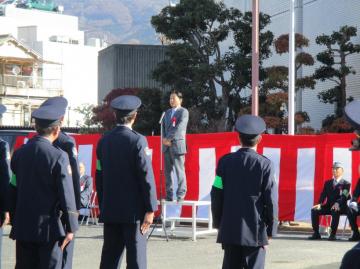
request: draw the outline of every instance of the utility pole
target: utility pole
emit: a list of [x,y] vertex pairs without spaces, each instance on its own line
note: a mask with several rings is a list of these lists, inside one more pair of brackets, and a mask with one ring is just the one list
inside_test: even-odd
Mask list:
[[259,0],[253,0],[252,5],[252,115],[258,115],[258,94],[259,88],[258,90],[259,72]]
[[295,43],[295,0],[290,0],[290,21],[289,44],[289,71],[288,78],[289,76],[288,89],[288,135],[294,135],[295,131],[295,76],[295,58],[296,54]]

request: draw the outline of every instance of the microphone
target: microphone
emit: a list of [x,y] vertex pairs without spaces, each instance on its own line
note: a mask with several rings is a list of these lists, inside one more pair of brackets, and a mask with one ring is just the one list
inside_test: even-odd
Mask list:
[[159,123],[160,124],[161,124],[165,115],[165,112],[163,112],[160,118]]

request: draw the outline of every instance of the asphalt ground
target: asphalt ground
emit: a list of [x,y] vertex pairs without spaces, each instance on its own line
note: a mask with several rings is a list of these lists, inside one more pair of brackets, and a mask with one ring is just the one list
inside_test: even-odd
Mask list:
[[[344,253],[348,250],[355,244],[347,241],[348,234],[341,235],[341,230],[338,236],[339,240],[331,242],[325,239],[318,241],[310,241],[305,238],[311,234],[305,229],[287,231],[282,228],[277,237],[272,239],[269,246],[267,247],[266,268],[275,269],[332,269],[339,268],[340,263]],[[187,238],[171,237],[168,242],[161,236],[152,236],[148,243],[148,268],[153,269],[204,269],[221,268],[223,253],[220,245],[215,243],[216,239],[216,235],[199,236],[196,243]],[[77,234],[73,264],[73,268],[84,268],[88,269],[99,268],[100,257],[103,240],[102,235],[102,226],[90,225],[81,227]],[[14,268],[15,260],[15,253],[14,242],[7,237],[11,228],[7,227],[4,231],[2,261],[3,269]],[[125,268],[124,261],[122,261],[121,269]]]

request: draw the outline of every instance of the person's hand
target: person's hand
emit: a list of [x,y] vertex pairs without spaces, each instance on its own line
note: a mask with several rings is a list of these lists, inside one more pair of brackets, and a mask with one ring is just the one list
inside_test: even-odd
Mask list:
[[4,220],[2,224],[1,223],[1,227],[4,227],[9,224],[10,220],[10,216],[9,212],[5,212],[4,216]]
[[317,204],[313,206],[312,209],[320,210],[321,209],[321,205],[319,204]]
[[74,235],[73,233],[67,233],[63,241],[61,246],[61,250],[64,251],[65,248],[72,239],[73,239]]
[[338,211],[340,211],[339,203],[336,202],[332,207],[331,210]]
[[154,216],[154,212],[147,212],[144,217],[144,219],[140,229],[141,230],[141,234],[144,234],[149,230],[150,226],[153,222]]
[[171,146],[172,142],[171,144],[171,140],[164,138],[163,140],[163,144],[166,146]]
[[358,207],[357,202],[353,201],[351,202],[350,202],[348,206],[350,207],[348,208],[354,209],[352,210],[358,211]]

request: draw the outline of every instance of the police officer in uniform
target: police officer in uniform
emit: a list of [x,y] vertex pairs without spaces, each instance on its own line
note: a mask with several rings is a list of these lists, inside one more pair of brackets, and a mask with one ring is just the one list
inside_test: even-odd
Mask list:
[[[0,138],[0,269],[1,267],[1,249],[2,241],[3,227],[8,224],[9,220],[9,215],[6,203],[8,185],[10,180],[9,165],[10,160],[10,156],[9,147],[7,142]],[[6,111],[6,107],[0,103],[0,119],[5,111]]]
[[[346,119],[352,126],[356,131],[357,138],[353,142],[353,150],[359,150],[360,148],[360,110],[360,100],[355,100],[346,105],[344,113]],[[360,268],[360,243],[358,243],[344,255],[341,265],[340,269],[356,269]],[[358,182],[354,192],[355,198],[358,194],[358,188],[359,182]],[[351,207],[351,202],[350,205]],[[350,223],[350,218],[349,221]]]
[[[76,205],[76,209],[79,211],[81,207],[80,196],[80,177],[78,161],[78,157],[75,139],[61,131],[58,138],[54,141],[54,145],[60,148],[67,154],[69,159],[72,172],[73,187],[74,189]],[[68,105],[68,101],[63,97],[60,96],[47,99],[41,106],[49,106],[56,107],[63,115],[61,119],[61,125],[63,122],[65,113]],[[74,248],[75,239],[74,237],[64,250],[63,255],[63,262],[62,269],[72,269],[72,264]],[[62,222],[65,227],[66,224],[66,220],[62,218]]]
[[[68,157],[65,152],[54,146],[53,142],[59,137],[61,120],[64,112],[56,106],[46,105],[34,111],[31,116],[35,119],[35,128],[38,134],[14,153],[11,162],[11,167],[13,174],[10,183],[10,208],[12,215],[12,229],[9,237],[16,240],[16,268],[53,268],[60,269],[62,265],[62,251],[72,239],[78,227],[78,214],[76,209],[74,192],[71,174],[71,169]],[[60,219],[61,214],[66,221],[66,228],[62,225]]]
[[[353,195],[349,204],[347,216],[349,221],[350,226],[352,230],[352,235],[349,239],[349,241],[359,241],[360,239],[360,234],[358,230],[357,219],[357,217],[360,213],[359,206],[357,202],[360,196],[360,178],[359,178],[354,191]],[[359,167],[359,173],[360,171],[360,165]]]
[[117,269],[121,255],[126,247],[127,269],[143,269],[147,267],[146,252],[146,233],[153,221],[154,213],[157,209],[157,200],[152,166],[150,157],[151,153],[147,144],[146,138],[132,129],[137,115],[137,110],[141,104],[141,100],[135,96],[124,95],[114,99],[111,103],[111,107],[115,110],[117,125],[114,129],[103,136],[99,141],[97,147],[97,156],[98,160],[96,184],[100,207],[100,218],[104,223],[104,241],[100,265],[100,269]]
[[218,161],[218,165],[216,171],[216,177],[211,191],[212,211],[214,222],[214,227],[219,229],[218,234],[217,242],[222,244],[224,251],[223,269],[244,268],[260,269],[264,268],[265,260],[265,247],[268,243],[268,239],[272,237],[272,228],[274,220],[274,171],[270,160],[256,152],[256,146],[261,140],[261,134],[265,131],[266,127],[265,122],[260,117],[249,115],[243,115],[236,120],[235,128],[239,133],[240,141],[242,146],[237,152],[228,154],[224,156]]

